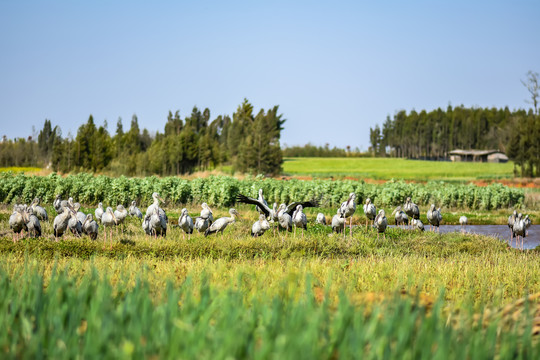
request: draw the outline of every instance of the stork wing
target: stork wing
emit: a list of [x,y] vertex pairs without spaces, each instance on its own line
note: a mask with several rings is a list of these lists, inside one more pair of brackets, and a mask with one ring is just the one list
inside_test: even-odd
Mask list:
[[318,207],[319,205],[317,201],[315,200],[310,200],[312,201],[298,202],[294,202],[288,205],[286,210],[285,212],[292,216],[298,205],[302,205],[303,208],[312,207]]
[[244,195],[240,194],[238,194],[236,200],[237,201],[242,203],[251,204],[258,206],[265,215],[266,217],[270,216],[271,211],[269,207],[263,203],[256,199],[248,197]]

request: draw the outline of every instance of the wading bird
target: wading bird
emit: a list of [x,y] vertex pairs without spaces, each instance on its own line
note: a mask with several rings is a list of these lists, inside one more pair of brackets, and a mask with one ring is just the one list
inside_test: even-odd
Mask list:
[[364,213],[366,216],[366,230],[368,227],[368,222],[369,220],[374,221],[376,217],[377,213],[375,205],[372,203],[370,198],[367,198],[365,203],[363,206]]
[[128,215],[128,213],[127,211],[122,204],[118,205],[117,204],[117,208],[114,212],[114,216],[115,215],[117,221],[117,225],[122,225],[122,233],[124,230],[124,222]]
[[440,208],[436,209],[434,204],[432,204],[430,208],[427,212],[427,218],[430,225],[430,232],[432,229],[432,225],[434,229],[436,227],[438,232],[440,233],[440,229],[439,227],[442,220],[442,215],[440,211]]
[[61,195],[59,194],[57,194],[53,203],[53,206],[57,213],[58,214],[62,213],[63,211],[61,203]]
[[101,221],[104,228],[103,233],[104,231],[104,244],[103,248],[104,250],[106,246],[107,232],[107,228],[111,229],[110,230],[109,233],[110,247],[112,250],[112,229],[116,224],[117,226],[117,220],[111,207],[107,207],[106,211],[102,214]]
[[[269,208],[268,204],[263,195],[263,190],[261,187],[258,192],[258,199],[257,199],[260,203],[265,205],[268,209]],[[266,215],[264,211],[259,208],[259,206],[256,206],[256,210],[261,214],[265,214],[267,218],[269,216],[267,215]]]
[[459,220],[461,231],[461,232],[465,232],[466,231],[466,227],[468,223],[468,218],[464,215],[460,217]]
[[35,216],[41,221],[48,221],[48,215],[46,211],[43,207],[40,206],[40,198],[36,197],[32,202],[30,206],[31,206],[32,209]]
[[75,203],[74,205],[74,209],[76,212],[76,216],[79,222],[84,223],[84,222],[86,218],[86,214],[82,213],[84,212],[79,211],[80,209],[80,205],[79,203]]
[[167,221],[158,207],[154,207],[152,215],[151,213],[150,221],[150,225],[152,233],[156,239],[158,235],[159,235],[163,237],[166,237],[167,227]]
[[340,210],[341,209],[337,209],[337,214],[333,216],[331,225],[332,227],[332,231],[338,233],[338,234],[344,232],[345,224],[345,218],[341,217]]
[[279,227],[289,232],[292,232],[293,224],[292,220],[292,216],[287,212],[287,207],[285,204],[281,204],[279,208],[278,209],[278,221]]
[[412,226],[417,229],[421,231],[423,231],[425,230],[424,225],[420,219],[415,219],[413,218],[411,222]]
[[420,218],[420,213],[419,208],[416,204],[412,203],[411,198],[407,196],[406,202],[403,207],[403,209],[407,215],[410,220],[415,220],[413,219],[419,220]]
[[199,216],[195,218],[194,228],[200,233],[203,232],[205,232],[209,225],[209,220],[206,218],[204,218]]
[[326,218],[324,214],[322,213],[318,213],[316,218],[316,222],[317,224],[326,225]]
[[[513,226],[513,234],[516,239],[516,248],[521,248],[523,251],[523,238],[526,237],[526,226],[521,213],[519,213]],[[521,236],[521,247],[518,247],[519,242],[520,238]]]
[[13,242],[16,242],[24,236],[24,232],[27,228],[24,217],[22,207],[21,209],[18,205],[14,206],[14,212],[10,216],[9,221],[9,225],[14,234],[13,237]]
[[202,209],[200,214],[200,218],[201,217],[208,220],[208,225],[210,225],[214,222],[213,213],[209,206],[204,201],[201,205]]
[[404,226],[409,224],[409,220],[407,214],[403,211],[401,206],[398,206],[392,213],[393,216],[394,214],[395,221],[395,225],[399,227],[399,226],[403,225]]
[[104,212],[103,204],[101,202],[98,204],[98,208],[95,209],[95,214],[96,220],[101,222],[101,218]]
[[512,214],[508,218],[508,223],[507,223],[510,230],[510,235],[511,235],[509,243],[511,246],[511,242],[513,241],[513,236],[514,232],[513,231],[513,227],[517,218],[517,212],[515,209]]
[[183,230],[183,237],[185,240],[185,234],[188,233],[188,239],[193,232],[193,230],[194,226],[192,218],[189,216],[187,208],[183,208],[180,216],[178,222],[179,227]]
[[58,241],[58,238],[62,236],[66,231],[68,228],[68,223],[72,216],[73,215],[74,217],[74,210],[69,208],[67,208],[62,210],[55,218],[53,224],[53,228],[55,236],[56,241]]
[[32,234],[33,237],[40,237],[42,232],[40,222],[38,218],[34,213],[32,207],[28,207],[25,216],[25,220],[28,231],[28,234]]
[[251,236],[254,237],[262,236],[269,228],[270,230],[270,224],[267,220],[265,214],[260,214],[259,216],[259,220],[255,222],[252,226],[251,232]]
[[93,218],[92,214],[88,214],[82,226],[83,233],[89,236],[91,240],[96,240],[98,236],[98,231],[99,227],[97,223]]
[[129,215],[141,219],[143,218],[142,212],[140,210],[136,205],[136,201],[134,200],[133,200],[130,207],[129,208]]
[[374,224],[377,230],[377,240],[379,240],[379,234],[383,232],[384,240],[386,240],[385,235],[385,233],[388,223],[387,219],[385,215],[385,211],[381,209],[376,217],[375,216]]
[[151,217],[154,212],[154,209],[158,209],[160,217],[163,218],[166,223],[168,222],[168,218],[165,212],[162,208],[159,207],[159,201],[164,202],[164,201],[159,195],[157,192],[152,193],[153,203],[147,208],[146,213],[151,215]]
[[152,230],[150,224],[150,222],[151,214],[146,214],[144,217],[142,224],[142,227],[146,234],[148,235],[152,235]]
[[[76,209],[71,206],[71,204],[70,203],[69,207],[64,208],[64,211],[69,213],[70,215],[68,222],[68,228],[71,232],[73,234],[79,238],[82,234],[82,223],[78,220]],[[70,210],[65,210],[68,209]]]
[[[349,197],[346,201],[342,203],[339,210],[342,217],[346,219],[350,216],[350,235],[352,238],[352,217],[355,212],[356,208],[356,202],[355,204],[356,194],[354,193],[350,193]],[[346,225],[346,220],[345,222],[345,227]],[[344,232],[344,237],[345,235],[345,230]]]
[[304,230],[307,230],[307,218],[305,214],[304,212],[303,214],[303,209],[302,205],[297,205],[296,211],[293,214],[292,219],[293,223],[295,226],[295,238],[296,236],[296,228],[301,227],[302,229],[302,237],[304,237]]
[[221,232],[222,236],[222,240],[223,238],[223,232],[228,225],[233,223],[235,222],[235,218],[236,216],[240,218],[240,216],[238,212],[233,208],[232,207],[229,211],[230,217],[223,217],[218,219],[212,223],[204,233],[205,237],[209,235],[214,233]]

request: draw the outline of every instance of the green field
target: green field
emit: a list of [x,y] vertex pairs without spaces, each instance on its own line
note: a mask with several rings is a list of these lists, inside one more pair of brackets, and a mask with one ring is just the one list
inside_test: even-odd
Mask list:
[[327,178],[331,176],[336,177],[349,177],[388,180],[393,179],[416,180],[420,181],[445,179],[450,180],[501,179],[513,177],[513,163],[509,162],[504,164],[490,163],[479,163],[427,161],[398,159],[392,158],[350,158],[284,158],[283,172],[288,175],[295,175]]

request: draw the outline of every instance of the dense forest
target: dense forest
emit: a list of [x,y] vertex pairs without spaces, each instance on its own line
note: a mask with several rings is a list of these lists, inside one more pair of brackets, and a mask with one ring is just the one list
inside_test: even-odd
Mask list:
[[163,133],[159,132],[152,137],[147,129],[140,130],[136,114],[132,117],[129,130],[124,131],[123,119],[118,119],[114,136],[109,133],[106,122],[101,126],[97,126],[91,115],[85,124],[80,126],[75,137],[63,137],[59,126],[53,126],[50,120],[46,120],[42,129],[36,139],[3,140],[0,144],[0,166],[49,166],[55,171],[67,173],[80,171],[105,172],[134,176],[186,174],[198,170],[207,170],[223,164],[230,164],[234,170],[245,173],[252,172],[258,174],[279,174],[281,170],[282,156],[280,145],[280,136],[285,121],[278,112],[278,106],[268,110],[255,113],[253,106],[245,99],[231,117],[221,115],[211,121],[210,110],[205,108],[202,112],[195,106],[190,115],[182,119],[179,111],[169,112]]
[[388,117],[381,127],[370,128],[370,150],[374,156],[388,156],[421,159],[448,159],[448,152],[457,149],[498,149],[504,152],[520,166],[521,176],[531,176],[538,173],[540,154],[539,144],[540,134],[540,117],[532,110],[519,110],[511,111],[507,108],[501,109],[453,107],[449,105],[446,110],[438,109],[428,112],[424,110],[417,112],[413,110],[408,113],[404,111],[397,112],[393,118]]

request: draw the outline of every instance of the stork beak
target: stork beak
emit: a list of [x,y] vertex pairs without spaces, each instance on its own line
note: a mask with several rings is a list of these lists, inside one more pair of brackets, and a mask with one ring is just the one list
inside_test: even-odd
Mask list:
[[112,212],[112,216],[115,222],[116,225],[117,223],[117,219],[115,215],[114,216],[114,212]]

